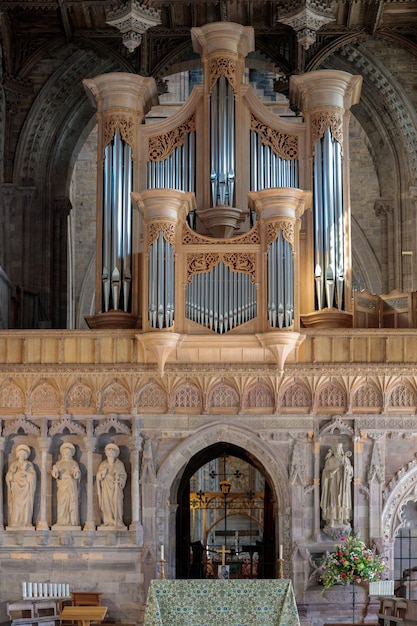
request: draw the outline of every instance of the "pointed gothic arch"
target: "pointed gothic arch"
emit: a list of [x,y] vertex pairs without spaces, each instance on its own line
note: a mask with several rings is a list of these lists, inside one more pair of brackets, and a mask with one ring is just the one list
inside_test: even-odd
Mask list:
[[[290,515],[290,495],[287,474],[284,466],[268,444],[253,431],[227,424],[215,423],[202,429],[182,442],[166,459],[161,465],[157,475],[155,499],[156,507],[156,534],[168,548],[169,554],[174,555],[177,530],[176,512],[178,507],[178,496],[182,482],[206,462],[204,456],[206,449],[211,448],[212,458],[216,458],[224,451],[249,461],[263,474],[271,494],[271,499],[275,504],[275,518],[272,530],[274,547],[280,543],[289,546],[292,523]],[[176,576],[176,567],[169,575]]]

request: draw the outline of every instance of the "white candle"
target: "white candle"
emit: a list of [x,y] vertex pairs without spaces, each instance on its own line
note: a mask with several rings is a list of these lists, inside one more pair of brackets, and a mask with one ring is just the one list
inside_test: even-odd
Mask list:
[[55,598],[58,594],[57,588],[57,584],[55,582],[53,585],[53,595]]
[[160,557],[161,561],[164,560],[164,547],[165,546],[161,545],[160,552]]
[[48,594],[51,598],[53,594],[52,590],[54,588],[52,587],[52,583],[48,583]]
[[23,598],[27,598],[27,584],[26,582],[22,582],[22,594]]
[[44,583],[43,586],[43,596],[46,597],[47,597],[48,593],[48,587],[47,583]]
[[283,546],[284,545],[280,544],[279,549],[279,559],[283,560]]
[[65,596],[68,597],[70,596],[70,588],[69,584],[65,584]]
[[62,584],[60,583],[58,583],[57,588],[58,597],[61,597],[62,595]]
[[34,597],[38,597],[38,587],[37,583],[33,583],[33,595]]
[[33,591],[33,586],[31,582],[28,582],[28,597],[32,597]]

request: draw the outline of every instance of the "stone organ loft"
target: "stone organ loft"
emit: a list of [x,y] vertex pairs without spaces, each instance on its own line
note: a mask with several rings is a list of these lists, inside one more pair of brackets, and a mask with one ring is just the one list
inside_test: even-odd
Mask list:
[[[254,46],[252,29],[224,22],[192,29],[193,49],[201,55],[203,81],[174,115],[155,122],[149,115],[157,101],[155,81],[133,73],[113,72],[83,80],[98,122],[97,241],[95,281],[95,310],[88,318],[90,330],[3,331],[0,335],[0,410],[1,420],[0,457],[5,478],[23,444],[37,478],[31,523],[23,527],[13,526],[6,485],[0,493],[0,546],[3,594],[15,600],[22,580],[70,584],[71,589],[101,593],[113,619],[141,624],[149,580],[159,576],[160,545],[164,545],[167,577],[180,577],[190,566],[190,515],[191,485],[197,472],[225,454],[248,464],[257,476],[257,520],[264,520],[263,550],[271,552],[269,575],[276,575],[277,545],[284,546],[284,574],[292,579],[303,624],[321,624],[333,620],[335,611],[349,619],[351,601],[337,589],[321,594],[320,559],[333,548],[335,536],[325,526],[320,510],[321,475],[329,448],[339,444],[350,454],[353,470],[351,527],[389,557],[390,571],[398,581],[404,568],[396,542],[409,519],[415,519],[416,465],[411,444],[416,430],[417,384],[415,378],[416,333],[395,321],[380,327],[381,299],[364,294],[352,301],[350,187],[348,128],[352,107],[360,102],[361,76],[336,69],[322,69],[291,76],[289,90],[291,109],[278,116],[262,105],[246,81],[245,58]],[[123,520],[115,527],[103,525],[97,490],[97,478],[108,447],[116,446],[123,467]],[[58,489],[53,474],[64,446],[70,446],[79,471],[79,517],[75,526],[59,523]],[[372,619],[376,609],[363,589],[358,589],[358,612]],[[241,508],[252,487],[231,493]],[[373,332],[351,327],[359,313]],[[193,498],[202,492],[199,482],[193,485]],[[408,316],[409,304],[394,314]],[[5,622],[5,599],[0,604]]]
[[253,28],[219,22],[191,30],[194,50],[201,55],[204,79],[176,114],[157,125],[142,123],[156,98],[155,80],[121,73],[104,75],[83,82],[98,111],[99,130],[98,163],[98,222],[95,314],[86,320],[91,328],[138,327],[149,333],[149,340],[161,366],[182,335],[256,333],[261,343],[269,346],[282,366],[287,355],[300,344],[300,319],[306,324],[351,325],[349,222],[348,124],[351,106],[359,101],[362,78],[345,72],[326,70],[291,77],[290,100],[297,115],[282,117],[269,113],[244,79],[245,56],[255,48]]

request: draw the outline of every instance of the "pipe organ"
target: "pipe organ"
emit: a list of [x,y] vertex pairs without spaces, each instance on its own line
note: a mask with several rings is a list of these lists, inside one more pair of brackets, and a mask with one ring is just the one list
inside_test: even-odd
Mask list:
[[314,323],[309,316],[326,324],[328,310],[332,312],[331,325],[338,324],[338,313],[348,314],[350,305],[350,234],[348,152],[347,136],[350,106],[359,100],[361,79],[341,71],[321,70],[290,78],[290,105],[303,115],[280,117],[260,102],[250,86],[244,82],[245,57],[254,49],[253,29],[225,22],[192,29],[193,49],[201,55],[204,80],[175,113],[161,121],[146,120],[146,114],[157,101],[154,79],[120,73],[104,75],[83,82],[98,109],[99,131],[99,189],[97,207],[98,248],[97,252],[96,313],[87,320],[90,326],[131,326],[146,331],[223,335],[234,333],[298,332],[303,324]]

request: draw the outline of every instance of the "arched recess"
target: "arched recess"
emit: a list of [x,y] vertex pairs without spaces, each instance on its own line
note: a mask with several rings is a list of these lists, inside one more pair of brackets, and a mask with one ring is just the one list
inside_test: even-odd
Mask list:
[[400,529],[404,528],[407,522],[403,515],[406,505],[411,501],[417,502],[417,460],[415,459],[408,464],[400,469],[385,489],[384,496],[385,503],[382,513],[382,529],[384,541],[387,545],[392,545],[394,540]]
[[[284,559],[290,555],[292,522],[289,514],[290,506],[289,484],[286,469],[270,446],[254,432],[231,425],[216,423],[197,432],[180,444],[165,460],[161,465],[157,477],[157,492],[155,497],[157,526],[155,530],[156,534],[168,548],[169,559],[166,575],[171,578],[176,578],[175,551],[177,528],[177,517],[178,497],[181,487],[194,472],[206,462],[205,453],[206,449],[211,448],[211,454],[218,456],[223,452],[229,452],[235,456],[247,459],[264,475],[271,491],[271,496],[275,504],[275,516],[272,539],[275,545],[284,543]],[[161,525],[158,529],[158,519]]]

